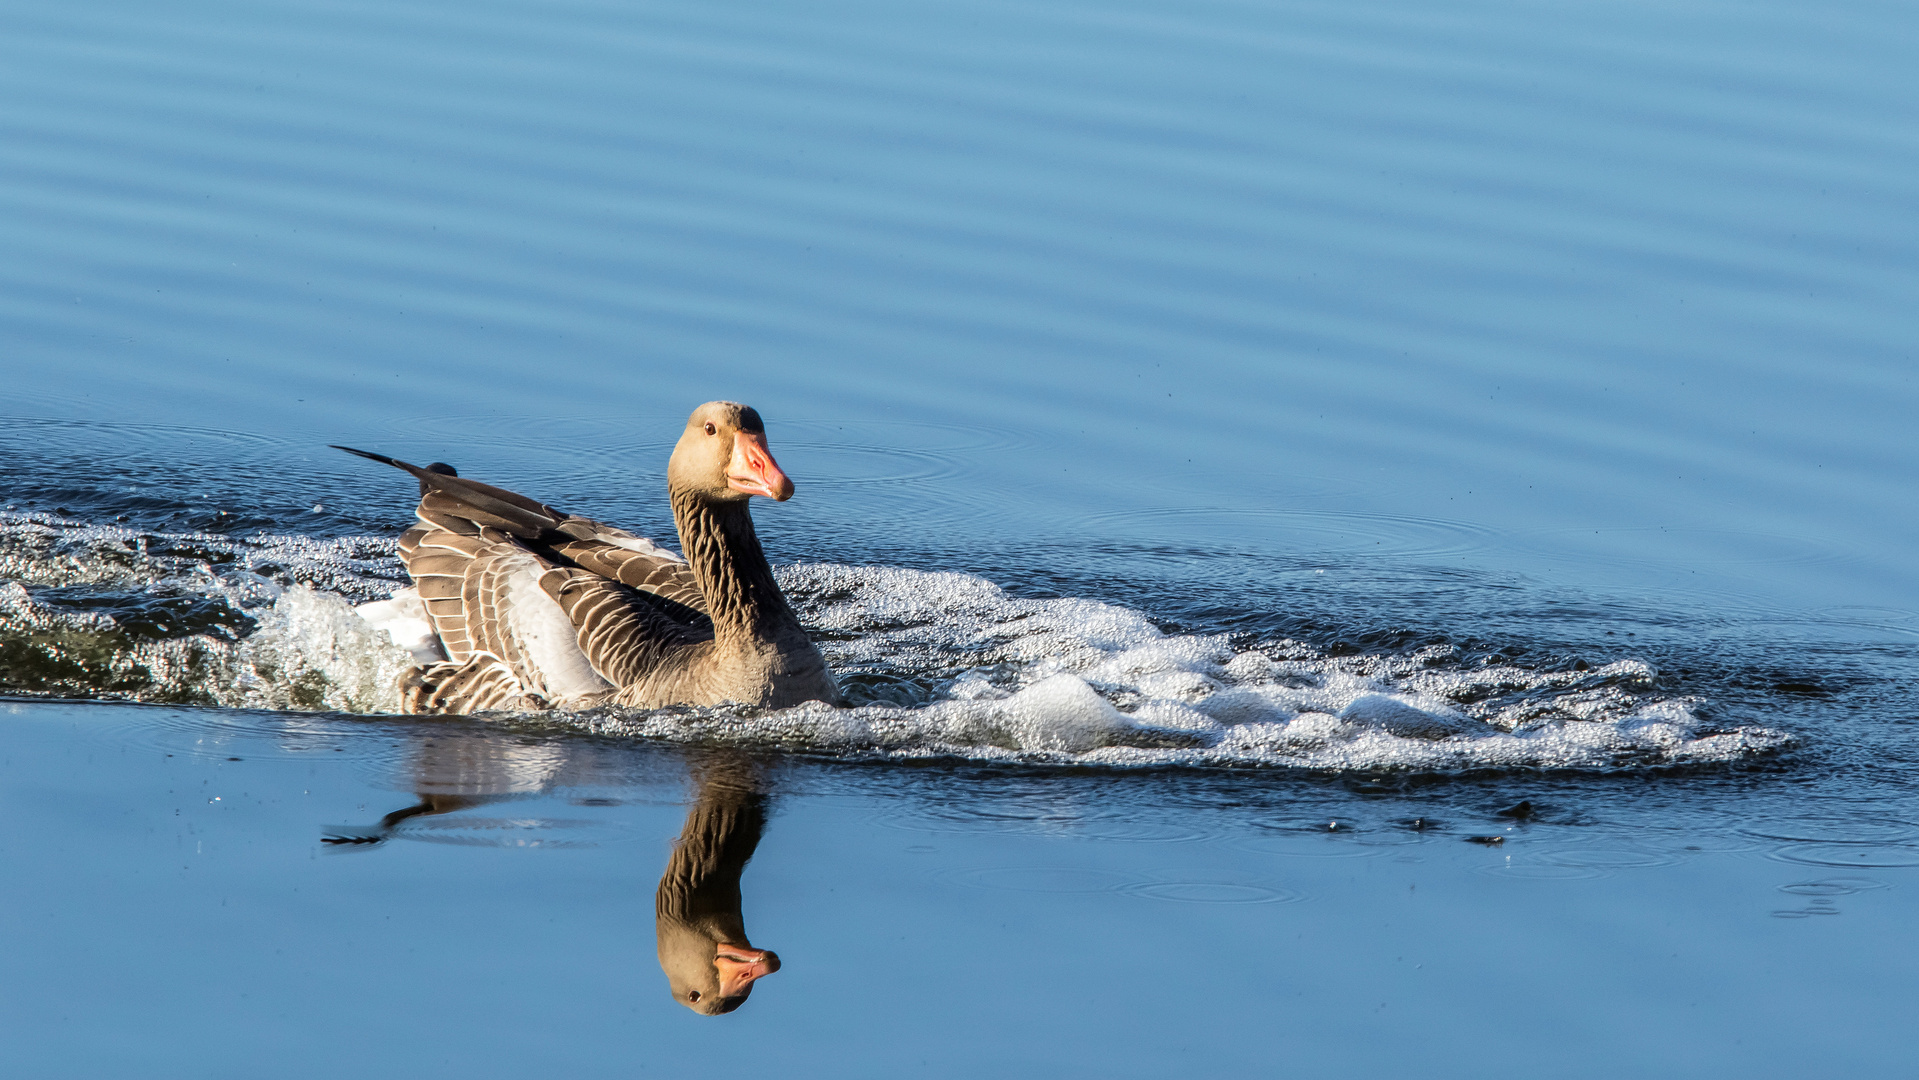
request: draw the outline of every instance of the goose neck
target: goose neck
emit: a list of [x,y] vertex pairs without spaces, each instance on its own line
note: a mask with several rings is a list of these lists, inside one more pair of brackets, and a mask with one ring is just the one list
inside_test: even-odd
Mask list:
[[678,491],[673,493],[673,506],[682,548],[705,595],[717,638],[722,644],[766,642],[799,625],[776,582],[755,531],[745,501],[718,501]]

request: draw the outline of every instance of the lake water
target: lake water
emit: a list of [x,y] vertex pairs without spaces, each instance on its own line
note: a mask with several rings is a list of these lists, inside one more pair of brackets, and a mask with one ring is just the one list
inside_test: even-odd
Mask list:
[[[1919,11],[1890,4],[1158,3],[22,3],[0,10],[0,789],[10,823],[0,895],[0,1054],[9,1076],[685,1072],[730,1053],[802,1076],[1260,1074],[1903,1076],[1919,890],[1919,570],[1914,569],[1919,261]],[[412,483],[329,442],[430,462],[668,541],[664,461],[690,408],[720,396],[755,404],[798,496],[757,510],[761,536],[858,707],[436,719],[391,717],[402,656],[351,613],[404,582],[391,542],[410,517]],[[719,822],[754,855],[739,881],[745,929],[783,962],[736,1012],[707,1019],[674,1002],[648,911],[675,841]]]

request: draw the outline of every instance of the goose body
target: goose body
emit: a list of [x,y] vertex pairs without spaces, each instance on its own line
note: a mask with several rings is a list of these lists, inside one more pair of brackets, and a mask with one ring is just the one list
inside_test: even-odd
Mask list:
[[793,487],[767,450],[764,428],[755,409],[714,401],[694,411],[668,465],[668,490],[685,558],[627,531],[567,513],[504,489],[458,477],[448,465],[416,466],[377,454],[337,447],[405,470],[421,482],[416,525],[400,537],[400,553],[416,589],[362,610],[377,625],[415,628],[394,634],[422,663],[407,673],[402,689],[405,712],[438,713],[619,704],[641,707],[734,703],[772,707],[841,700],[831,674],[778,587],[754,530],[747,504],[754,494],[785,501]]

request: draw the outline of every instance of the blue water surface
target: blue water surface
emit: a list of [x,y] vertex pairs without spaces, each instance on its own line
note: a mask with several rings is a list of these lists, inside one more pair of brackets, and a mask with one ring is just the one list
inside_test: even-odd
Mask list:
[[0,551],[0,680],[9,880],[0,909],[15,976],[0,1025],[10,1075],[626,1074],[759,1062],[801,1075],[1274,1072],[1320,1075],[1901,1075],[1919,843],[1919,572],[1914,569],[1919,261],[1919,11],[1876,2],[984,2],[96,2],[17,0],[0,11],[0,503],[9,514],[162,535],[393,536],[410,514],[407,482],[326,448],[329,442],[430,461],[665,538],[664,460],[689,409],[720,396],[755,404],[800,495],[759,517],[774,558],[967,572],[1028,598],[1084,597],[1141,610],[1170,631],[1286,638],[1341,656],[1445,643],[1487,663],[1643,662],[1704,715],[1787,733],[1787,750],[1700,769],[1428,776],[872,765],[760,750],[777,816],[745,881],[750,926],[788,961],[738,1014],[707,1021],[672,1003],[652,962],[647,902],[690,793],[684,747],[459,722],[494,757],[529,739],[569,765],[360,851],[321,838],[406,805],[424,727],[394,721],[50,700],[5,648],[83,651],[19,613],[103,601],[48,589],[56,556]]

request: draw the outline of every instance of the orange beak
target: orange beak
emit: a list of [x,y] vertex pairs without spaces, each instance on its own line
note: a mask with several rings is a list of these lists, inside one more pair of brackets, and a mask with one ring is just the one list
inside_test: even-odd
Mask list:
[[733,452],[728,469],[728,487],[749,495],[759,495],[783,502],[791,497],[795,486],[778,466],[767,447],[764,434],[741,431],[735,434]]
[[777,971],[781,966],[779,958],[771,951],[721,944],[715,962],[720,984],[720,997],[729,998],[742,992],[759,978]]

